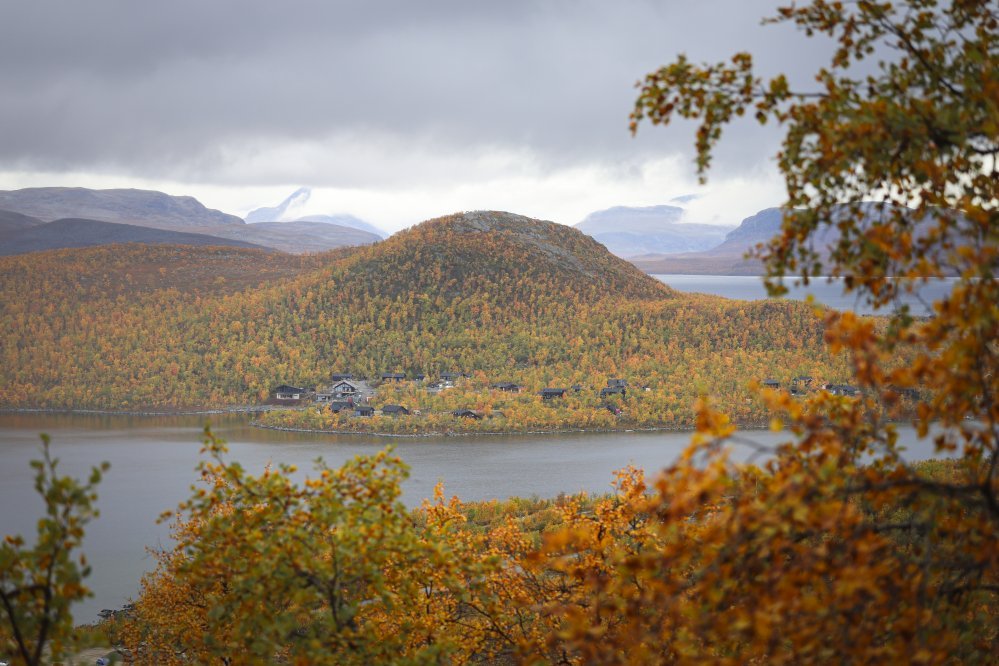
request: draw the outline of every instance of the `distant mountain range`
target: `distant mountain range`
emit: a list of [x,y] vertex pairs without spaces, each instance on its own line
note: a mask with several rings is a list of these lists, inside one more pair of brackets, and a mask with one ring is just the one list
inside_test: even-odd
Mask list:
[[292,222],[261,222],[230,229],[215,229],[212,233],[226,238],[239,239],[292,254],[321,251],[348,246],[368,245],[383,239],[379,235],[351,227],[337,224],[309,221],[296,221]]
[[309,215],[297,219],[293,222],[314,222],[339,225],[356,229],[377,235],[381,238],[386,238],[389,234],[357,217],[347,214],[338,214],[336,215]]
[[675,274],[752,275],[763,275],[762,262],[755,259],[746,259],[745,254],[757,244],[767,242],[781,230],[782,208],[767,208],[743,220],[741,224],[726,235],[723,242],[705,251],[678,254],[652,253],[631,257],[629,261],[645,272],[652,274]]
[[376,235],[380,238],[384,238],[388,235],[380,229],[352,215],[346,214],[327,215],[317,214],[303,216],[300,214],[311,197],[313,191],[306,186],[298,189],[277,206],[258,208],[248,213],[245,218],[247,223],[252,224],[271,222],[316,222],[334,224],[361,230]]
[[38,218],[45,222],[69,218],[80,218],[164,229],[185,230],[193,228],[244,224],[239,217],[208,208],[192,197],[169,195],[161,192],[132,189],[93,190],[84,188],[43,187],[0,192],[0,210],[11,211]]
[[311,188],[302,187],[294,192],[277,206],[271,207],[261,207],[249,212],[244,218],[246,223],[250,224],[266,222],[275,222],[284,220],[290,210],[301,209],[311,196]]
[[592,213],[574,227],[606,246],[609,251],[618,256],[627,258],[650,253],[663,254],[685,253],[709,249],[723,243],[727,234],[735,227],[729,226],[684,223],[685,208],[667,205],[645,207],[634,207],[618,206]]
[[[653,253],[630,257],[629,261],[647,274],[662,274],[762,275],[764,271],[761,261],[754,259],[746,259],[744,255],[760,243],[765,244],[781,232],[783,213],[782,208],[767,208],[747,218],[735,229],[728,233],[723,243],[705,251],[677,254]],[[834,224],[819,228],[812,236],[811,241],[818,250],[820,257],[825,257],[828,249],[839,240],[839,232]],[[886,210],[882,204],[871,202],[859,205],[868,219],[860,224],[870,224]],[[910,217],[914,234],[917,238],[929,229],[931,220]],[[946,256],[938,256],[935,261],[949,275]],[[954,211],[938,211],[937,214],[960,215]],[[907,216],[915,215],[910,209],[902,208],[902,212]],[[841,213],[834,209],[833,220]]]
[[[0,254],[11,254],[66,247],[80,247],[116,243],[173,243],[195,245],[211,244],[244,247],[265,247],[289,253],[319,252],[346,246],[369,244],[382,239],[380,234],[361,230],[350,224],[310,221],[273,224],[247,224],[238,217],[205,207],[194,198],[143,190],[93,190],[82,188],[45,187],[0,192]],[[139,233],[136,228],[175,232],[180,235]],[[61,222],[54,226],[46,223]]]

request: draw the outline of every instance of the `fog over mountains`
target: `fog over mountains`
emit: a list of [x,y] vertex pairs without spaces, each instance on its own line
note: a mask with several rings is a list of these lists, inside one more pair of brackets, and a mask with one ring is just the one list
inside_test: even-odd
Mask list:
[[347,214],[318,214],[302,215],[312,194],[312,190],[307,187],[300,187],[277,206],[257,208],[246,215],[245,221],[250,224],[273,222],[314,222],[332,224],[361,230],[384,238],[388,236],[384,231],[357,217]]
[[668,274],[763,275],[762,263],[755,259],[746,259],[745,254],[757,244],[766,242],[780,231],[782,218],[782,209],[774,207],[763,210],[743,220],[739,226],[727,233],[722,242],[700,252],[673,253],[653,252],[630,257],[630,261],[640,269],[651,274]]
[[683,207],[670,205],[659,205],[644,207],[618,206],[592,213],[574,227],[604,244],[615,255],[626,258],[650,253],[671,254],[706,250],[723,243],[726,233],[735,228],[730,226],[683,223],[686,211]]
[[311,189],[303,187],[298,189],[277,206],[269,207],[261,207],[249,212],[244,218],[246,222],[250,224],[254,223],[275,222],[287,220],[289,210],[301,209],[311,196]]

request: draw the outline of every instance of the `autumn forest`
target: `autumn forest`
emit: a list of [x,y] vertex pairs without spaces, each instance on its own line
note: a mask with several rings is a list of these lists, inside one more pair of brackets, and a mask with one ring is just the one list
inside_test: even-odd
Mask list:
[[[7,334],[3,340],[0,394],[3,406],[121,410],[214,408],[259,403],[280,383],[321,387],[336,371],[374,378],[385,372],[438,373],[457,370],[472,376],[459,389],[435,396],[386,388],[378,400],[434,413],[463,408],[503,413],[502,419],[476,425],[480,428],[614,427],[622,422],[599,401],[597,391],[611,377],[625,377],[632,388],[622,418],[630,426],[692,427],[695,399],[711,394],[742,423],[767,423],[767,411],[748,389],[751,382],[802,375],[832,382],[850,382],[849,365],[825,350],[821,316],[801,302],[741,302],[674,292],[571,228],[503,213],[470,213],[432,220],[374,246],[302,258],[235,249],[121,246],[3,258],[0,269],[3,292],[17,295],[0,305]],[[541,387],[588,387],[556,406],[540,404]],[[386,429],[442,427],[425,421],[364,423]],[[490,386],[505,380],[525,387],[518,396],[498,395]],[[300,425],[310,415],[286,415]]]
[[[209,428],[204,429],[198,486],[168,515],[174,541],[156,550],[133,604],[95,628],[74,628],[70,606],[87,595],[88,563],[81,549],[106,464],[81,480],[62,474],[46,441],[31,469],[45,508],[34,536],[9,535],[0,544],[0,657],[35,666],[70,652],[82,632],[97,631],[132,663],[313,664],[987,664],[999,655],[999,24],[995,0],[809,1],[779,8],[766,20],[820,41],[829,61],[804,78],[769,73],[748,51],[699,65],[681,54],[641,79],[631,118],[631,132],[657,131],[678,121],[694,123],[694,170],[706,180],[722,137],[737,119],[778,127],[783,141],[774,158],[786,188],[779,233],[756,249],[770,294],[779,295],[784,277],[840,277],[848,291],[885,312],[877,318],[779,300],[748,303],[674,292],[572,228],[502,212],[467,212],[426,221],[375,245],[300,258],[240,249],[116,246],[0,259],[0,406],[6,408],[174,410],[259,404],[277,384],[323,385],[337,372],[372,378],[386,372],[466,375],[454,389],[432,395],[412,382],[380,387],[375,404],[405,403],[419,418],[372,418],[370,429],[401,434],[455,428],[452,412],[465,408],[483,416],[463,430],[671,427],[692,429],[687,447],[661,470],[620,469],[609,495],[464,503],[441,487],[415,511],[400,501],[408,467],[390,450],[304,471],[282,464],[249,473]],[[269,425],[339,430],[356,428],[349,418],[313,410],[267,414]],[[743,425],[765,425],[781,433],[779,443],[758,446],[750,463],[736,461],[731,447]],[[899,296],[947,274],[950,289],[916,316]],[[914,461],[899,440],[901,420],[940,458]],[[858,389],[789,391],[786,382],[797,376]],[[609,379],[627,380],[627,397],[598,395]],[[546,402],[538,391],[575,385],[581,389]],[[524,386],[522,393],[499,392],[499,381]]]

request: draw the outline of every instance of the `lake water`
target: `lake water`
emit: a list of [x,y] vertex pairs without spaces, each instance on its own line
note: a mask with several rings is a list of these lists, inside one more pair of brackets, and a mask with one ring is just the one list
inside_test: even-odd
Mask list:
[[[94,569],[88,583],[97,596],[77,606],[73,616],[79,622],[94,621],[100,608],[116,608],[136,593],[139,576],[154,565],[145,548],[164,545],[168,540],[168,526],[156,524],[156,517],[189,496],[199,458],[200,440],[205,416],[144,417],[30,414],[0,414],[0,534],[32,534],[43,506],[33,489],[29,461],[39,455],[39,432],[49,433],[61,473],[84,477],[91,466],[105,460],[113,465],[98,489],[101,515],[88,529],[84,550]],[[268,463],[291,463],[299,466],[301,478],[318,456],[334,467],[359,454],[372,454],[391,444],[412,470],[403,487],[405,504],[415,506],[432,496],[434,484],[443,479],[447,493],[469,501],[535,495],[551,498],[561,492],[609,492],[614,471],[632,463],[651,472],[673,462],[689,441],[689,433],[652,432],[421,438],[391,438],[290,433],[252,428],[244,415],[211,416],[214,431],[229,442],[230,457],[252,472],[261,472]],[[931,445],[917,440],[911,427],[900,432],[912,460],[933,456]],[[781,436],[767,431],[750,431],[743,435],[762,445],[776,444]],[[750,448],[737,448],[736,457],[744,459],[751,455]]]
[[[681,292],[710,294],[738,300],[761,300],[769,298],[760,276],[673,275],[651,275]],[[834,309],[851,310],[859,314],[890,314],[890,310],[874,310],[854,293],[848,294],[844,293],[842,278],[831,279],[819,277],[813,280],[807,287],[795,285],[795,280],[791,279],[786,282],[789,292],[785,297],[796,300],[804,300],[811,294],[817,302]],[[956,278],[944,278],[930,281],[921,286],[916,293],[903,295],[902,301],[910,306],[913,315],[923,315],[931,313],[928,304],[945,296],[956,282]]]

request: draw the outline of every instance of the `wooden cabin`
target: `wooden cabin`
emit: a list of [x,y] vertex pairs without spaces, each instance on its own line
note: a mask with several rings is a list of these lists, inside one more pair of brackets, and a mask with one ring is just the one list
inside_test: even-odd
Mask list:
[[543,388],[540,393],[543,400],[551,400],[557,398],[563,398],[568,389],[562,388]]
[[272,391],[276,400],[301,400],[308,392],[308,390],[304,388],[287,385],[280,385]]

